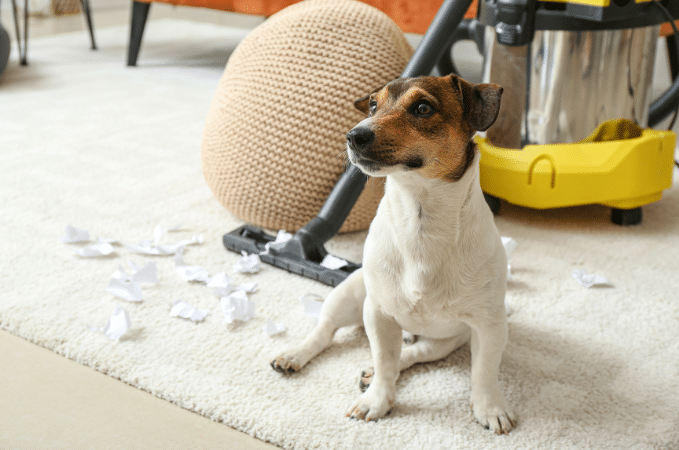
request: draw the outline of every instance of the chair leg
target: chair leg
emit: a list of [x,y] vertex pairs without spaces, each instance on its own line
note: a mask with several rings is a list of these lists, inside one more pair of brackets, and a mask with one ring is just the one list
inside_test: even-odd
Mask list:
[[129,42],[127,64],[129,66],[136,66],[136,64],[140,48],[143,33],[148,14],[150,7],[150,3],[135,1],[133,2]]
[[91,47],[92,50],[97,50],[96,46],[93,29],[93,24],[92,20],[90,7],[89,0],[80,0],[82,7],[84,13],[87,21],[92,46]]

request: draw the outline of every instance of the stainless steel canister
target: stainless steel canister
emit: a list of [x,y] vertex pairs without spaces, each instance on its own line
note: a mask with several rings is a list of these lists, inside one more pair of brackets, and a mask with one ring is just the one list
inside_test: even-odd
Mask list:
[[549,30],[537,31],[531,44],[519,48],[497,44],[494,27],[486,26],[483,82],[499,83],[504,89],[499,117],[486,135],[494,145],[507,148],[521,148],[527,144],[547,144],[570,143],[586,138],[600,123],[611,119],[622,118],[631,119],[643,127],[647,126],[652,87],[652,80],[659,26],[614,30],[590,31],[559,31]]

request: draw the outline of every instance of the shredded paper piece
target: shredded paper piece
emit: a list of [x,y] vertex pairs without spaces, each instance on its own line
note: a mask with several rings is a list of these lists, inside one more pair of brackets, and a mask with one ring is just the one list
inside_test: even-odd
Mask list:
[[164,235],[168,231],[177,231],[181,225],[179,225],[167,230],[161,226],[156,226],[153,231],[153,238],[139,242],[138,244],[128,246],[128,250],[141,254],[161,256],[171,255],[175,254],[188,245],[197,245],[203,243],[203,235],[195,236],[190,239],[168,244],[161,245],[160,243]]
[[226,273],[222,272],[208,279],[207,286],[213,289],[212,291],[214,295],[221,298],[227,296],[233,292],[238,291],[244,291],[247,293],[252,293],[257,291],[258,287],[257,283],[244,283],[239,285],[235,285],[230,277]]
[[249,300],[246,293],[243,291],[236,291],[225,297],[220,300],[225,323],[230,324],[237,320],[240,321],[247,321],[255,316],[254,310],[255,308],[255,303]]
[[112,340],[117,341],[127,332],[130,327],[130,321],[128,313],[123,308],[118,305],[116,306],[111,317],[103,328],[97,327],[90,327],[90,330],[96,332],[101,332]]
[[261,260],[258,254],[254,254],[248,255],[244,250],[242,253],[243,256],[235,263],[233,270],[236,272],[245,273],[257,273],[261,268]]
[[[506,253],[507,261],[511,258],[513,252],[519,244],[511,237],[501,237],[502,242]],[[511,266],[509,263],[507,266],[507,280],[511,280],[512,278]]]
[[584,270],[577,270],[572,273],[572,275],[581,286],[587,288],[598,285],[610,285],[608,279],[603,276],[598,275],[594,274],[589,274]]
[[89,232],[83,229],[77,228],[70,225],[65,226],[65,234],[61,238],[62,243],[69,243],[86,242],[90,240]]
[[320,316],[321,308],[323,304],[321,297],[315,294],[308,293],[301,296],[300,300],[304,308],[304,314],[309,315],[319,321]]
[[132,275],[127,275],[121,265],[117,271],[113,274],[106,291],[118,297],[131,302],[138,302],[142,300],[143,296],[141,287],[141,283],[148,284],[154,284],[158,283],[156,263],[152,262],[147,263],[144,267],[140,267],[131,261],[129,264],[132,270]]
[[260,255],[267,254],[269,253],[270,248],[278,249],[282,248],[284,244],[288,242],[293,236],[292,234],[287,232],[284,230],[279,230],[275,241],[267,243],[263,252],[260,252]]
[[199,266],[193,266],[185,264],[183,260],[183,248],[179,251],[175,254],[175,270],[179,273],[181,277],[187,281],[207,282],[209,278],[209,274],[206,270]]
[[173,304],[170,314],[173,317],[178,317],[191,320],[195,322],[199,322],[205,319],[209,312],[209,310],[199,310],[189,304],[185,302],[181,299],[177,299]]
[[284,332],[287,330],[286,326],[282,323],[274,323],[271,319],[267,318],[267,324],[262,328],[270,337]]
[[111,244],[106,242],[98,243],[91,246],[79,249],[75,251],[76,254],[82,257],[88,258],[95,257],[107,256],[115,252],[115,250]]
[[321,263],[321,267],[322,266],[329,269],[334,270],[341,268],[349,264],[347,261],[329,254],[327,254]]

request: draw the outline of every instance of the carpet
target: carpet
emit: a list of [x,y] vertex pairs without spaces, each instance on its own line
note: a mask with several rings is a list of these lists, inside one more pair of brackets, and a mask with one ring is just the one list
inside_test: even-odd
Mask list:
[[[308,333],[315,321],[303,313],[299,297],[309,292],[325,297],[330,288],[268,266],[253,275],[232,272],[239,255],[224,251],[220,236],[241,224],[213,198],[201,175],[199,152],[203,123],[227,57],[246,30],[171,20],[149,22],[138,68],[124,67],[127,26],[96,30],[100,51],[89,52],[85,32],[31,40],[29,67],[10,66],[0,81],[0,326],[12,333],[178,405],[286,449],[453,449],[670,449],[679,446],[679,185],[665,192],[665,198],[644,208],[644,222],[637,227],[612,226],[607,207],[590,206],[539,212],[505,204],[496,221],[501,233],[519,242],[510,261],[514,277],[508,282],[509,342],[502,361],[500,384],[519,416],[519,427],[508,436],[493,435],[477,424],[470,413],[470,354],[467,346],[439,362],[414,366],[399,377],[396,406],[389,418],[370,424],[349,420],[342,415],[358,394],[357,375],[371,360],[367,339],[360,328],[339,331],[334,344],[295,376],[283,377],[268,366],[270,358]],[[260,289],[249,297],[256,305],[254,319],[226,327],[218,300],[204,284],[181,279],[171,256],[143,256],[126,247],[151,237],[156,225],[171,227],[181,222],[181,228],[162,237],[169,242],[203,234],[204,243],[185,247],[184,263],[201,266],[212,275],[225,271],[238,282],[257,282]],[[159,284],[144,286],[142,302],[127,302],[105,291],[114,271],[129,263],[157,263]],[[73,254],[84,244],[66,245],[59,240],[69,224],[88,230],[92,237],[114,238],[122,243],[111,256],[88,259]],[[118,304],[128,312],[132,326],[117,343],[90,328],[103,326]],[[327,247],[338,256],[360,262],[364,232],[335,237]],[[209,314],[201,323],[170,316],[171,304],[179,298]],[[570,275],[579,268],[607,277],[611,285],[586,289]],[[287,332],[270,338],[262,329],[268,319],[287,325]]]

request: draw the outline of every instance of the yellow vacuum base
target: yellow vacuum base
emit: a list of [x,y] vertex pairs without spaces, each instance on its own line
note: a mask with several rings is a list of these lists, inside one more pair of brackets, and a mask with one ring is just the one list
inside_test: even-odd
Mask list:
[[522,150],[506,149],[493,146],[485,138],[475,137],[481,153],[480,166],[480,182],[484,192],[517,205],[539,209],[562,207],[590,204],[600,204],[619,209],[634,209],[658,200],[662,197],[662,191],[671,187],[674,161],[675,136],[673,132],[647,129],[637,138],[604,142],[549,145],[528,145]]

